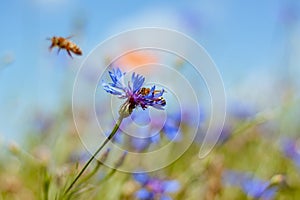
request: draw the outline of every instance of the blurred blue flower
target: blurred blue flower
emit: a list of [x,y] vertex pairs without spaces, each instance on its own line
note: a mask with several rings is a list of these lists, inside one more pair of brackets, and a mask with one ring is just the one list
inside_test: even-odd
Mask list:
[[181,122],[181,117],[180,113],[175,113],[171,115],[168,115],[168,117],[163,127],[163,132],[170,141],[180,141],[181,139],[181,135],[178,130]]
[[228,124],[227,126],[225,125],[222,130],[221,132],[221,136],[220,134],[217,144],[220,145],[224,144],[225,142],[229,140],[229,139],[232,135],[232,126],[231,128]]
[[154,193],[150,192],[146,189],[143,188],[139,190],[136,192],[136,197],[141,200],[149,200],[154,199]]
[[[123,138],[120,130],[118,130],[114,136],[111,140],[111,141],[116,143],[119,144],[123,142]],[[106,137],[108,137],[110,134],[109,130],[108,132],[105,132]]]
[[291,3],[286,3],[286,5],[283,5],[280,10],[279,17],[281,18],[279,18],[282,23],[286,25],[292,25],[296,24],[296,23],[299,19],[299,6],[294,3],[289,2]]
[[[164,124],[161,123],[161,118],[154,118],[151,122],[151,126],[147,129],[143,129],[143,131],[139,133],[140,135],[144,136],[144,138],[140,138],[134,137],[131,139],[131,143],[135,150],[139,152],[144,150],[150,146],[151,144],[155,144],[159,142],[161,138],[162,135],[165,135],[168,140],[176,142],[181,140],[182,136],[179,130],[179,128],[181,121],[181,115],[177,115],[175,114],[173,115],[168,115],[167,119]],[[148,136],[150,131],[152,136]],[[161,127],[162,124],[163,126]]]
[[137,198],[141,200],[151,200],[155,199],[164,200],[169,200],[173,199],[167,194],[176,192],[180,189],[180,185],[178,181],[174,180],[162,180],[158,178],[154,178],[145,173],[136,173],[133,175],[135,180],[141,184],[142,188],[136,192],[136,198]]
[[150,146],[152,144],[158,143],[160,139],[160,135],[158,134],[145,138],[141,138],[133,137],[131,139],[131,144],[134,149],[139,152],[143,151],[144,150]]
[[300,144],[299,140],[295,139],[296,140],[288,139],[283,140],[282,149],[285,155],[289,158],[293,160],[296,165],[296,166],[300,168]]
[[149,110],[139,110],[137,109],[132,113],[131,118],[136,124],[143,126],[145,126],[151,122],[151,118],[150,115]]
[[235,118],[240,120],[244,120],[255,117],[255,115],[257,112],[257,111],[254,105],[244,103],[241,101],[237,101],[237,100],[235,101],[231,101],[233,102],[229,103],[228,114],[229,115]]
[[143,186],[146,185],[150,178],[151,177],[147,174],[142,172],[140,173],[134,173],[133,175],[134,179],[138,182]]
[[278,186],[271,186],[271,185],[270,181],[264,181],[254,177],[247,173],[238,172],[232,171],[225,171],[223,175],[223,181],[225,185],[233,186],[236,187],[240,187],[247,195],[248,196],[257,199],[267,200],[271,200],[275,198],[276,193],[278,189]]
[[127,86],[124,82],[124,77],[125,73],[123,73],[118,67],[117,69],[113,69],[113,71],[109,71],[109,73],[112,83],[107,83],[103,82],[102,85],[105,91],[114,95],[116,95],[120,98],[127,100],[121,108],[120,112],[124,117],[128,117],[136,107],[140,106],[143,109],[145,109],[149,106],[155,107],[155,108],[163,110],[166,102],[162,96],[165,90],[155,90],[155,85],[151,89],[142,87],[144,83],[145,79],[142,75],[133,73],[131,79],[132,85],[129,81]]

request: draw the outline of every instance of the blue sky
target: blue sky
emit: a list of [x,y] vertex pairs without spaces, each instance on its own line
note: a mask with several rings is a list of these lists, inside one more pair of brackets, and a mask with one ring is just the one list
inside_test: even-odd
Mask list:
[[[42,0],[2,1],[0,11],[1,15],[0,22],[1,27],[0,36],[1,40],[0,51],[0,58],[13,57],[13,62],[0,70],[0,133],[9,138],[22,133],[24,114],[32,112],[36,109],[45,108],[51,109],[61,96],[61,86],[67,77],[73,77],[76,73],[76,68],[88,53],[99,43],[114,34],[133,28],[149,26],[156,26],[170,28],[180,31],[192,37],[202,45],[209,53],[219,68],[224,80],[226,89],[230,90],[250,75],[255,76],[261,72],[267,73],[279,71],[281,67],[280,63],[284,60],[285,47],[290,28],[280,18],[282,10],[289,4],[300,14],[297,1],[272,0],[257,1],[217,0],[191,1],[187,3],[183,1],[160,1],[156,0],[143,2],[135,0],[131,1],[109,1],[105,2],[97,1],[60,0]],[[84,52],[84,56],[75,58],[71,61],[64,52],[57,56],[55,52],[48,52],[49,42],[45,39],[54,35],[67,36],[72,34],[76,35],[73,40],[80,45]],[[67,73],[66,66],[75,68]]]

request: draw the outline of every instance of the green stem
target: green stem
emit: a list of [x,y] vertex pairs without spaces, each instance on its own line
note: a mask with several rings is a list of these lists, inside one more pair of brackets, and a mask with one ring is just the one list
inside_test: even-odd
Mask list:
[[64,193],[65,196],[68,192],[69,192],[80,177],[89,165],[94,159],[97,155],[104,147],[114,136],[119,128],[120,125],[124,117],[120,116],[115,125],[111,133],[110,134],[101,145],[93,155],[87,162],[81,170],[73,181]]
[[48,200],[50,184],[51,180],[51,178],[48,173],[47,170],[48,169],[44,166],[42,166],[43,180],[44,178],[43,183],[43,192],[44,198],[42,199],[47,200]]

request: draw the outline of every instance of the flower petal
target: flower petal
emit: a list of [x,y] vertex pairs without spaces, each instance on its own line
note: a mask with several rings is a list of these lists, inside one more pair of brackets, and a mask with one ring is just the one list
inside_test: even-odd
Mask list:
[[171,193],[177,192],[180,188],[180,183],[178,181],[172,180],[170,181],[165,181],[163,182],[164,192]]
[[149,178],[148,174],[141,172],[139,173],[134,173],[133,176],[135,180],[143,185],[144,185],[149,181],[150,177]]
[[122,95],[123,93],[117,90],[113,87],[106,83],[102,83],[103,88],[105,91],[114,95]]
[[142,87],[143,83],[144,85],[145,78],[141,75],[133,73],[132,75],[132,79],[131,79],[133,87],[132,89],[134,94],[135,93]]
[[160,200],[172,200],[172,198],[170,196],[166,195],[162,195],[160,198]]
[[138,190],[135,195],[136,195],[136,198],[142,200],[150,200],[154,199],[154,194],[143,188],[139,190]]

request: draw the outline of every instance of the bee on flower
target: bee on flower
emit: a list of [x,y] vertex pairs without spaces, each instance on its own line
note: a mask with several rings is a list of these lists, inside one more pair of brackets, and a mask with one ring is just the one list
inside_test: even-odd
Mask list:
[[52,41],[51,46],[49,48],[50,51],[55,47],[57,46],[58,48],[58,53],[59,53],[61,49],[65,49],[70,57],[72,58],[71,52],[77,55],[82,55],[82,52],[78,45],[77,45],[73,42],[69,40],[72,36],[70,36],[66,38],[62,37],[58,37],[54,36],[55,37],[49,38],[47,39]]
[[143,110],[151,106],[157,109],[163,110],[166,103],[165,99],[163,97],[164,89],[160,90],[156,90],[155,85],[149,88],[142,87],[145,81],[145,77],[139,74],[133,73],[131,77],[131,84],[129,81],[127,86],[124,82],[124,77],[125,73],[124,73],[118,68],[108,72],[113,83],[107,83],[103,82],[102,85],[105,91],[109,93],[117,96],[122,99],[126,99],[126,102],[120,107],[119,114],[124,118],[129,116],[136,107],[141,107]]

